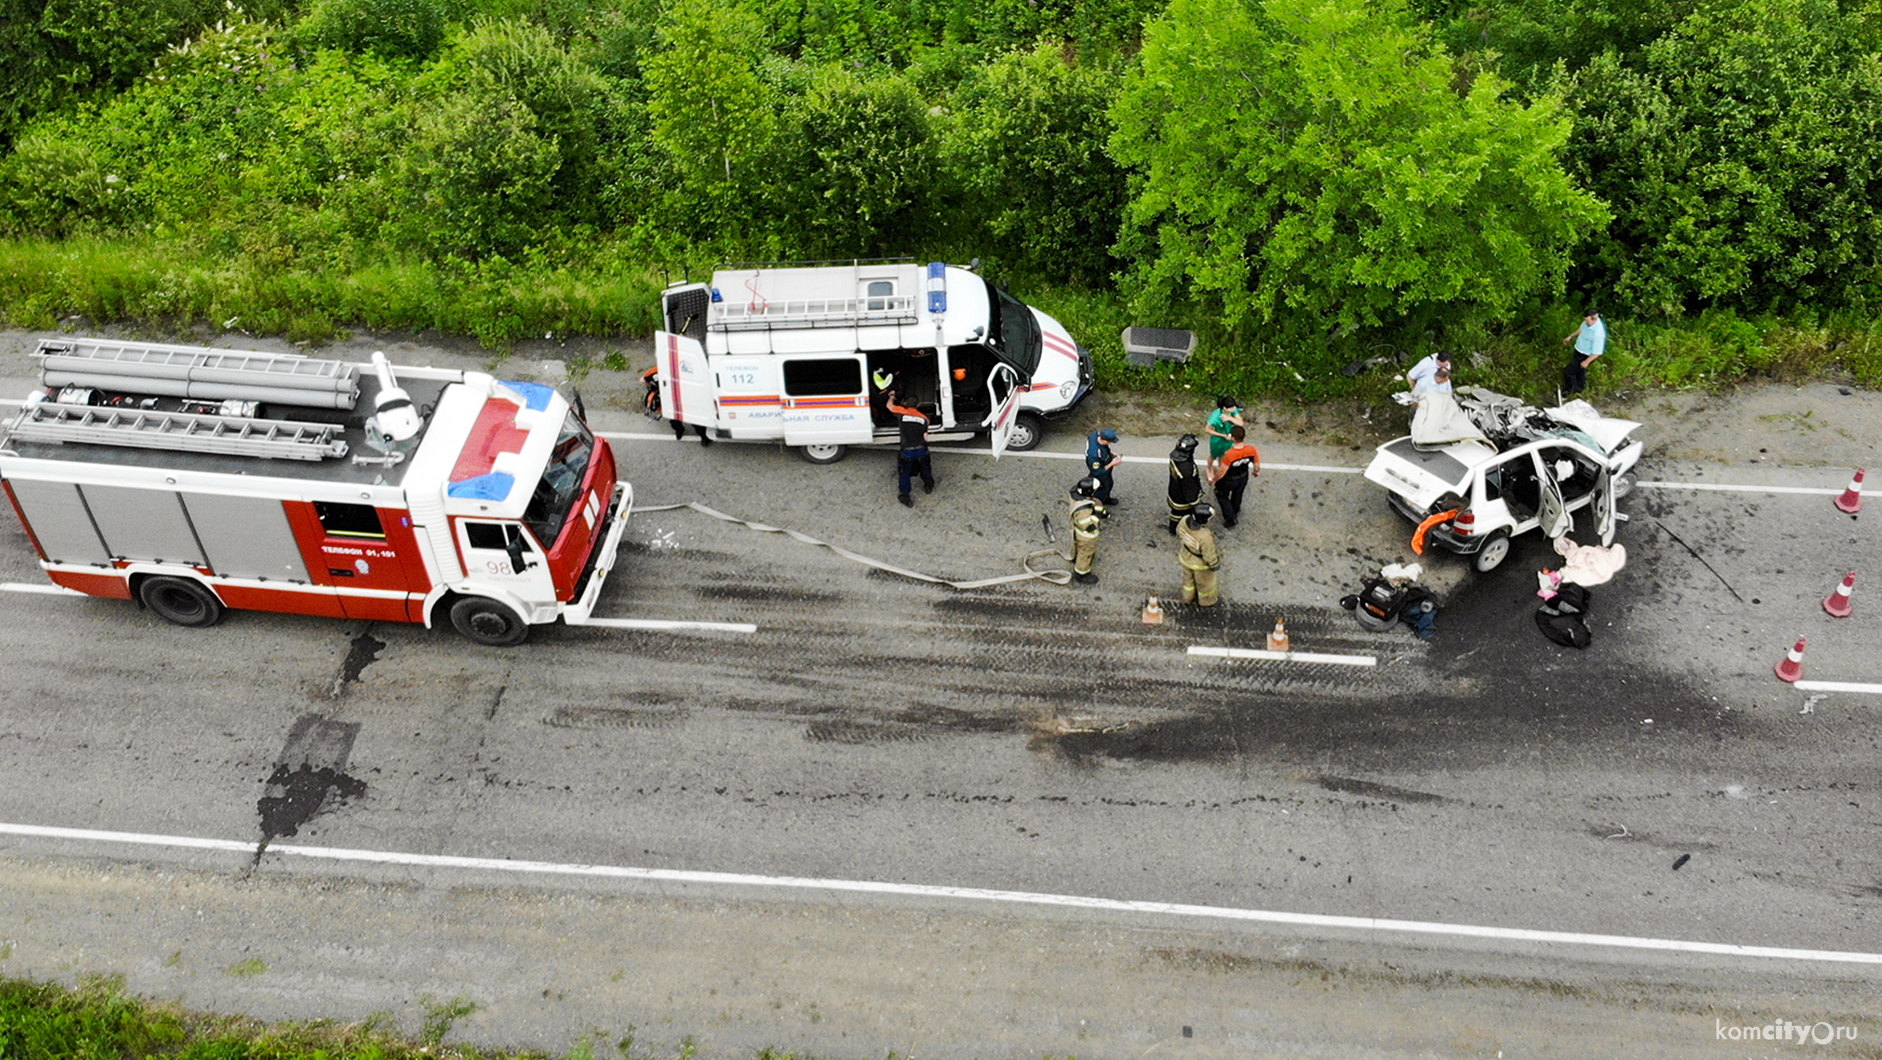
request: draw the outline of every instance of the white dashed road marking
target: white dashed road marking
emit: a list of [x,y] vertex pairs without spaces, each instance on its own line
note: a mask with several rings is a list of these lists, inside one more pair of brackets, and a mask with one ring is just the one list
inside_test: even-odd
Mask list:
[[1281,652],[1273,651],[1192,645],[1186,650],[1189,655],[1222,657],[1232,659],[1283,661],[1368,667],[1376,665],[1376,656],[1327,654],[1289,651]]

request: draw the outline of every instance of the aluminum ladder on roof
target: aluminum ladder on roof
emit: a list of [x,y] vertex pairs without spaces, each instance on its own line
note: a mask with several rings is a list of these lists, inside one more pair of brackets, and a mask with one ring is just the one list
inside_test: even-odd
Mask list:
[[708,328],[720,332],[800,328],[867,326],[914,324],[919,322],[918,295],[881,295],[850,298],[804,299],[771,302],[758,298],[743,304],[727,300],[714,304],[710,307]]
[[335,435],[342,429],[337,425],[179,412],[59,404],[41,401],[25,406],[6,434],[14,440],[61,444],[70,443],[110,445],[265,458],[315,461],[346,456],[348,445]]
[[360,366],[341,361],[314,359],[295,354],[280,354],[87,338],[42,340],[35,354],[41,359],[42,382],[53,388],[71,385],[123,392],[207,399],[235,398],[282,404],[353,409],[359,392]]

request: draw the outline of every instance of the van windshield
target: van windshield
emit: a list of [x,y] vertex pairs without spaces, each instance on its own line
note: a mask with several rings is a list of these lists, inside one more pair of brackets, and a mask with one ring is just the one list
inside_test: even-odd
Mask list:
[[572,410],[566,417],[542,477],[536,485],[524,514],[524,521],[545,548],[553,548],[558,537],[580,495],[594,446],[593,436]]
[[992,315],[989,344],[1003,359],[1019,370],[1022,380],[1029,380],[1037,368],[1042,350],[1042,337],[1036,318],[1026,306],[1008,292],[989,281],[985,281],[988,287],[990,311]]

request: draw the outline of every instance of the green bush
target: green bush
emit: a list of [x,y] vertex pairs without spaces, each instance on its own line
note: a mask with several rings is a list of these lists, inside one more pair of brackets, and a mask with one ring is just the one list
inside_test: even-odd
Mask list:
[[390,57],[421,59],[429,58],[444,40],[445,12],[443,0],[315,0],[300,28],[301,38],[309,48],[329,48],[355,53],[373,52]]

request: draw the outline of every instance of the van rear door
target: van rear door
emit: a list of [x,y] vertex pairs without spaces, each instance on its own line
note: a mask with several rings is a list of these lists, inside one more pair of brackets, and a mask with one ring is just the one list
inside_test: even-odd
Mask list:
[[711,427],[716,425],[717,412],[706,354],[700,342],[681,334],[661,331],[655,333],[656,373],[664,413],[669,419]]

